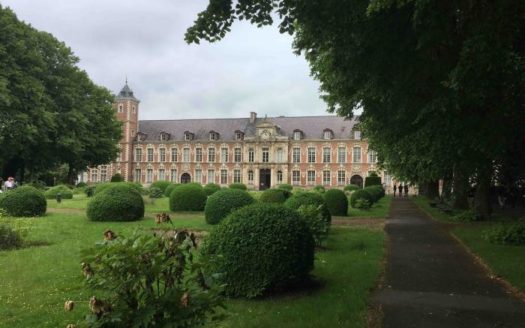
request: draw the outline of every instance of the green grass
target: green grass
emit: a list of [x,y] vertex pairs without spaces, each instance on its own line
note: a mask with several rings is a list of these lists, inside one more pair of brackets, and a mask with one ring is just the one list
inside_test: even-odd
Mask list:
[[417,196],[410,199],[422,210],[434,219],[441,222],[448,223],[458,223],[458,221],[454,220],[451,216],[445,213],[436,207],[431,207],[429,199],[423,196]]
[[[355,217],[366,218],[385,218],[388,216],[391,202],[392,200],[392,196],[387,195],[382,198],[368,210],[365,210],[353,208],[349,205],[348,214],[350,220]],[[345,217],[337,217],[342,219]]]

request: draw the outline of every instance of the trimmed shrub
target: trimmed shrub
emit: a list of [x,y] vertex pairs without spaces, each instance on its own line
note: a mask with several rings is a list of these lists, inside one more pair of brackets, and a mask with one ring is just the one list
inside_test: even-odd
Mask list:
[[168,185],[165,190],[164,195],[165,193],[165,196],[169,197],[171,193],[176,187],[180,186],[181,185],[177,183],[173,183],[169,185]]
[[207,196],[209,196],[220,190],[222,190],[221,189],[220,185],[213,183],[208,183],[208,184],[204,186],[204,190]]
[[87,197],[91,197],[93,196],[95,192],[96,186],[95,186],[91,185],[93,186],[88,186],[84,188],[84,191]]
[[104,182],[106,183],[102,183],[95,185],[95,189],[94,193],[95,195],[102,192],[111,187],[117,185],[127,186],[135,190],[140,194],[143,194],[144,190],[141,184],[140,183],[130,182]]
[[150,186],[150,194],[151,192],[151,188],[157,188],[161,190],[162,194],[164,194],[168,186],[172,184],[171,182],[167,181],[154,181]]
[[0,225],[0,250],[6,250],[15,249],[21,247],[23,243],[23,241],[19,233],[10,227],[6,225]]
[[46,183],[43,181],[39,180],[35,180],[23,185],[30,186],[31,186],[37,189],[41,190],[45,190],[46,188]]
[[169,202],[171,211],[202,211],[205,205],[207,197],[201,185],[196,183],[189,183],[180,185],[171,192]]
[[325,191],[325,187],[321,185],[318,185],[316,186],[312,189],[316,192],[320,193],[324,193]]
[[313,237],[316,245],[320,246],[322,243],[328,236],[330,225],[323,217],[322,212],[322,206],[308,205],[301,205],[297,211],[301,216],[308,226]]
[[314,264],[314,241],[307,225],[301,218],[298,212],[280,205],[258,203],[238,209],[232,213],[212,231],[202,250],[204,255],[211,257],[206,271],[210,273],[220,273],[218,280],[225,285],[225,295],[236,297],[254,297],[289,288],[302,283],[308,278]]
[[300,206],[305,205],[313,205],[317,207],[322,206],[321,210],[324,220],[329,223],[331,222],[331,215],[322,196],[320,194],[312,192],[307,192],[301,191],[303,192],[297,192],[292,195],[284,204],[285,206],[293,209],[298,210]]
[[141,219],[144,215],[145,208],[143,198],[139,192],[129,184],[125,183],[111,183],[111,185],[96,193],[88,203],[86,213],[88,218],[92,221],[133,221]]
[[363,198],[360,198],[356,200],[355,204],[355,208],[365,210],[369,210],[371,206],[371,204],[368,200]]
[[149,193],[149,197],[153,199],[156,198],[162,198],[164,194],[163,193],[161,189],[156,187],[151,187]]
[[348,211],[348,200],[344,192],[338,189],[330,189],[325,192],[324,197],[326,205],[331,215],[342,216],[346,216]]
[[245,184],[241,183],[233,183],[229,185],[229,188],[232,189],[247,190],[247,186]]
[[525,222],[518,222],[520,223],[506,224],[500,224],[484,231],[483,236],[486,240],[494,244],[506,245],[519,246],[525,245]]
[[292,192],[293,188],[293,186],[289,184],[282,184],[278,186],[278,189],[286,190],[287,191]]
[[361,189],[358,185],[352,184],[350,184],[344,187],[344,191],[353,191]]
[[288,191],[283,189],[268,189],[261,193],[259,200],[262,202],[267,203],[278,203],[282,204],[283,203],[291,196],[291,192]]
[[123,177],[120,173],[117,173],[115,174],[111,177],[110,182],[124,182],[124,178]]
[[374,185],[373,186],[365,187],[364,190],[368,191],[372,198],[372,203],[374,203],[380,200],[385,195],[384,188],[383,190],[382,186]]
[[254,200],[246,191],[235,189],[222,189],[208,197],[204,211],[206,220],[210,224],[217,224],[233,211],[244,206],[252,204]]
[[80,189],[80,188],[84,188],[88,186],[88,184],[84,182],[78,182],[80,183],[76,184],[75,188]]
[[30,186],[22,186],[4,193],[0,194],[0,208],[4,209],[7,215],[16,217],[31,216],[40,216],[46,214],[47,202],[43,193],[39,190]]
[[375,172],[371,172],[369,176],[365,178],[365,185],[366,187],[374,185],[381,185],[381,177],[378,176]]
[[368,190],[362,189],[361,189],[353,192],[350,199],[350,203],[353,208],[357,208],[356,205],[357,200],[360,199],[366,200],[370,205],[373,203],[373,199]]
[[73,198],[73,194],[72,190],[68,187],[64,185],[58,185],[51,188],[44,193],[46,199],[56,199],[56,195],[59,193],[61,194],[61,198],[64,199],[71,199]]

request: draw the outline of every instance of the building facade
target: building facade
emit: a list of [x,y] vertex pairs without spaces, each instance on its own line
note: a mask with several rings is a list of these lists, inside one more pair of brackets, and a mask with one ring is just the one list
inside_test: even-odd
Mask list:
[[321,185],[328,187],[342,187],[351,183],[362,186],[365,177],[373,171],[379,174],[387,186],[391,184],[391,176],[377,168],[377,155],[361,137],[361,132],[355,119],[349,120],[336,116],[274,117],[259,118],[255,112],[244,118],[217,119],[149,120],[138,121],[139,101],[126,83],[116,98],[114,106],[117,118],[123,122],[123,129],[119,157],[112,163],[91,168],[80,177],[80,181],[91,182],[109,181],[112,175],[119,173],[128,181],[134,181],[147,185],[158,180],[165,180],[179,183],[196,182],[203,184],[212,183],[227,185],[234,183],[244,183],[251,189],[265,189],[284,183],[302,187]]

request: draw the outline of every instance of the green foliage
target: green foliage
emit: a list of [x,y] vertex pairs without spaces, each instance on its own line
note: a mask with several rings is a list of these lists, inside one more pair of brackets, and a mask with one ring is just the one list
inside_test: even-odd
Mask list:
[[173,183],[169,185],[168,185],[165,190],[165,196],[169,197],[172,191],[177,187],[181,185],[182,184],[177,183]]
[[111,177],[110,182],[124,182],[124,178],[123,177],[120,173],[117,173],[115,174]]
[[80,182],[76,184],[75,188],[79,189],[87,187],[89,185],[85,182]]
[[233,183],[229,185],[229,188],[232,189],[247,190],[247,186],[245,184],[241,183]]
[[207,196],[209,196],[220,190],[222,190],[221,189],[220,185],[213,183],[209,183],[204,186],[204,190]]
[[500,224],[484,231],[483,238],[490,242],[494,244],[506,245],[519,246],[525,246],[525,223],[523,220],[522,222],[514,223]]
[[459,213],[452,216],[452,219],[455,221],[466,222],[471,222],[476,221],[476,217],[474,211],[470,210],[465,210],[467,211],[462,211]]
[[95,193],[96,186],[92,185],[90,186],[88,186],[84,188],[84,191],[87,197],[92,197]]
[[46,188],[46,183],[43,181],[39,180],[35,180],[23,185],[30,186],[31,186],[37,189],[41,190],[45,190]]
[[91,312],[85,319],[90,327],[174,327],[187,328],[200,326],[211,320],[216,320],[215,309],[223,305],[216,286],[210,285],[213,280],[204,281],[201,269],[202,264],[197,259],[195,245],[188,233],[181,231],[174,237],[156,237],[151,234],[143,235],[136,233],[129,237],[119,236],[116,239],[99,243],[93,248],[84,251],[82,264],[87,284],[96,293],[105,297],[92,297],[90,301]]
[[95,189],[94,194],[102,193],[103,192],[107,189],[112,187],[116,185],[125,186],[129,187],[135,190],[140,194],[141,194],[145,191],[140,183],[132,182],[106,182],[104,183],[100,183],[96,185],[95,184]]
[[239,209],[231,214],[212,231],[203,249],[204,254],[211,257],[207,275],[214,272],[220,273],[219,280],[226,285],[225,292],[228,296],[252,298],[261,295],[266,295],[274,291],[287,289],[306,280],[313,267],[314,253],[314,240],[305,222],[296,211],[279,205],[258,203]]
[[156,188],[160,189],[163,194],[166,192],[167,187],[171,185],[172,183],[168,181],[154,181],[150,186],[150,190],[151,192],[151,188]]
[[344,187],[345,192],[346,191],[353,191],[361,189],[360,187],[354,184],[350,184]]
[[369,176],[365,178],[365,187],[367,187],[377,185],[381,186],[381,177],[377,176],[378,175],[374,172],[369,174]]
[[330,227],[330,223],[326,221],[323,217],[322,212],[322,207],[313,205],[301,205],[297,211],[301,216],[308,226],[312,235],[317,246],[321,246],[323,241],[328,237]]
[[384,197],[385,193],[384,189],[379,185],[373,185],[371,186],[365,187],[364,190],[365,190],[370,194],[372,203],[376,203],[378,201],[383,197]]
[[353,208],[356,208],[356,203],[358,199],[361,199],[365,200],[370,204],[374,203],[373,202],[373,199],[370,193],[369,194],[369,190],[362,189],[354,191],[351,195],[350,202],[350,203]]
[[320,193],[324,193],[325,191],[325,187],[321,185],[318,185],[316,186],[312,189],[316,192]]
[[321,206],[321,210],[324,220],[329,223],[331,222],[331,215],[326,205],[324,198],[318,193],[312,192],[299,191],[295,193],[288,199],[286,201],[284,205],[287,207],[297,210],[300,206],[304,205],[308,205]]
[[324,199],[327,207],[329,211],[332,216],[346,216],[348,211],[348,200],[344,192],[338,189],[328,189],[324,194]]
[[354,208],[364,210],[368,210],[370,209],[372,204],[371,203],[370,201],[364,198],[358,198],[355,202],[355,204]]
[[292,195],[291,192],[284,189],[267,189],[261,193],[259,200],[262,202],[267,203],[277,203],[281,204],[283,203]]
[[45,197],[48,199],[56,199],[57,194],[60,193],[62,199],[72,199],[73,197],[73,193],[71,189],[65,185],[58,185],[51,188],[44,193]]
[[201,185],[196,183],[190,183],[186,184],[183,184],[177,187],[171,192],[169,202],[171,211],[202,211],[205,205],[207,197]]
[[278,189],[282,189],[287,191],[292,192],[293,188],[293,186],[289,184],[280,184],[278,187]]
[[255,200],[246,191],[235,189],[222,189],[208,197],[204,211],[206,220],[210,224],[217,224],[235,210],[244,206],[252,204]]
[[23,245],[23,241],[19,233],[11,228],[10,226],[2,224],[0,224],[0,250],[7,250],[19,248]]
[[88,203],[86,213],[89,220],[96,221],[133,221],[141,219],[144,215],[145,208],[143,199],[139,192],[131,184],[123,183],[112,183],[102,191],[97,192]]
[[5,210],[6,214],[10,216],[20,217],[25,216],[40,216],[46,214],[47,202],[43,193],[34,187],[28,186],[22,186],[4,193],[0,194],[0,208]]
[[164,194],[163,193],[161,189],[156,187],[150,187],[149,193],[149,197],[153,199],[158,198],[162,198]]

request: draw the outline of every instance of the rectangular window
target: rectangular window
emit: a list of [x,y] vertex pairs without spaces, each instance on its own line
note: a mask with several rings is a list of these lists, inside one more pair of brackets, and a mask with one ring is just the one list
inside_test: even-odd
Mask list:
[[315,147],[308,147],[308,163],[315,163],[316,161],[316,154]]
[[226,184],[228,183],[227,176],[227,170],[221,170],[220,181],[221,184]]
[[248,171],[248,181],[253,182],[254,178],[254,174],[253,171],[249,170],[251,171]]
[[292,162],[295,163],[300,163],[300,148],[298,147],[294,147],[292,151]]
[[315,171],[311,170],[310,169],[307,173],[307,184],[310,185],[314,185],[315,183]]
[[152,183],[153,179],[153,170],[151,169],[147,169],[146,179],[146,183]]
[[175,169],[171,169],[171,182],[177,182],[178,180],[177,174],[177,170]]
[[249,157],[248,161],[251,163],[255,162],[254,161],[254,150],[253,148],[249,148],[248,155],[248,159]]
[[324,147],[323,150],[323,163],[330,163],[331,159],[331,149],[328,147]]
[[330,185],[331,180],[330,171],[323,171],[323,185]]
[[208,151],[208,162],[212,163],[215,162],[215,148],[209,148]]
[[142,178],[141,175],[141,169],[135,169],[134,174],[134,181],[137,182],[141,183]]
[[207,183],[215,183],[215,171],[213,170],[208,170],[207,179]]
[[190,161],[190,149],[188,148],[184,148],[183,151],[183,162],[187,163],[188,162]]
[[344,147],[339,147],[338,150],[338,162],[341,163],[346,163],[346,148]]
[[149,162],[153,162],[153,148],[148,148],[147,151],[147,161]]
[[278,171],[277,174],[277,183],[280,184],[283,182],[283,175],[282,171]]
[[338,171],[338,185],[344,185],[346,180],[346,178],[345,171]]
[[100,181],[103,182],[107,181],[107,167],[105,166],[101,166],[100,169]]
[[368,153],[368,162],[372,164],[375,164],[377,161],[377,153],[375,151],[371,150],[369,150]]
[[293,139],[296,140],[300,140],[301,138],[301,132],[299,131],[295,131],[293,134]]
[[361,139],[361,131],[354,131],[354,139],[359,140]]
[[386,170],[384,173],[385,181],[385,183],[387,186],[391,186],[392,184],[392,175],[390,175]]
[[136,148],[135,151],[135,161],[138,162],[142,162],[142,149],[140,148]]
[[171,151],[171,161],[173,162],[177,162],[178,160],[178,149],[176,148],[172,148]]
[[195,157],[195,161],[198,162],[202,162],[202,148],[196,148]]
[[269,148],[267,147],[263,147],[262,150],[262,162],[264,163],[268,163],[269,161]]
[[236,169],[235,171],[234,169],[234,183],[240,183],[242,182],[241,175],[241,171]]
[[283,163],[284,161],[284,153],[282,148],[278,148],[277,150],[277,154],[276,159],[278,163]]
[[166,149],[164,148],[160,148],[159,151],[159,161],[161,162],[165,162],[166,160]]
[[227,163],[228,161],[228,148],[221,148],[221,163]]
[[353,150],[353,163],[361,163],[361,148],[359,147],[354,147]]
[[164,181],[165,179],[165,170],[163,169],[159,169],[158,174],[158,180],[160,181]]
[[295,185],[299,185],[300,183],[300,171],[295,170],[293,171],[292,172],[292,184]]
[[91,182],[97,182],[98,180],[98,170],[94,169],[92,169],[91,172]]
[[200,169],[196,169],[195,172],[195,182],[200,183],[202,183],[202,170]]
[[234,160],[236,163],[240,163],[242,160],[241,148],[235,148],[234,151]]

